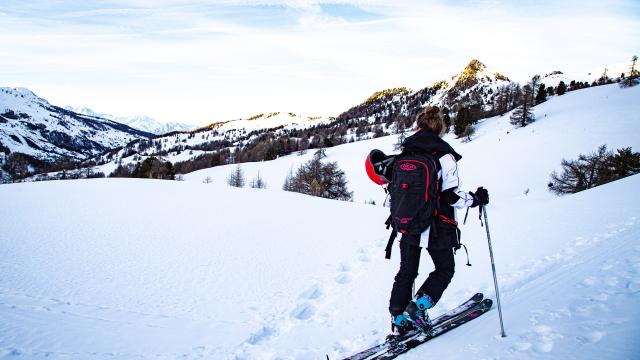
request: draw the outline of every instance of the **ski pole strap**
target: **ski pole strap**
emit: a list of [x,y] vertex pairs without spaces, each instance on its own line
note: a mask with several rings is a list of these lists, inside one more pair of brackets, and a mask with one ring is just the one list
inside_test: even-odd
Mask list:
[[389,216],[385,222],[386,228],[387,229],[392,228],[392,229],[387,245],[385,249],[385,257],[386,259],[390,259],[392,250],[393,243],[397,235],[397,231],[393,225],[392,217],[390,214]]

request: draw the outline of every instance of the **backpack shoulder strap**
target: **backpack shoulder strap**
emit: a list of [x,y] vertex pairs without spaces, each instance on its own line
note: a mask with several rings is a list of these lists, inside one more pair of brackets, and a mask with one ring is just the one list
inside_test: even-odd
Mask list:
[[394,241],[397,236],[397,230],[393,227],[392,216],[390,215],[386,221],[385,224],[387,229],[389,229],[389,227],[392,227],[392,230],[388,241],[385,250],[385,258],[390,260],[391,256],[392,248]]

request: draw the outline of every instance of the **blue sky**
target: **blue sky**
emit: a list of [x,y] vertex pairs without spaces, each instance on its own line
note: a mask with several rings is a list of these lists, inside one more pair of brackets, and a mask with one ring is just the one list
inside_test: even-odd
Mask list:
[[57,105],[88,106],[99,112],[121,115],[145,114],[163,121],[179,121],[197,124],[248,116],[259,112],[288,111],[311,115],[337,115],[380,89],[402,86],[418,89],[458,72],[474,57],[492,68],[518,80],[554,70],[578,72],[628,60],[640,51],[637,40],[640,33],[640,1],[488,1],[373,0],[329,1],[285,0],[277,1],[119,0],[96,1],[4,0],[0,5],[0,44],[4,52],[0,59],[0,86],[25,86]]

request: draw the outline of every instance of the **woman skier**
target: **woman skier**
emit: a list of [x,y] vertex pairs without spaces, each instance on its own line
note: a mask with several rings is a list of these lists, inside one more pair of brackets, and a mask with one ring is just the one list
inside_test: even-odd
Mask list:
[[[458,161],[462,158],[448,143],[441,139],[446,129],[440,110],[436,107],[429,107],[416,116],[417,132],[402,143],[402,151],[420,152],[431,155],[435,161],[438,172],[439,205],[434,223],[420,235],[403,233],[400,242],[400,268],[395,278],[389,302],[389,310],[392,316],[392,328],[395,334],[402,334],[416,326],[427,332],[431,324],[427,311],[437,303],[453,277],[455,269],[454,250],[460,247],[455,208],[474,207],[488,204],[489,198],[488,191],[480,186],[475,192],[465,192],[460,189],[460,180],[458,176]],[[422,247],[426,248],[434,264],[434,269],[412,299],[412,286],[417,276]]]

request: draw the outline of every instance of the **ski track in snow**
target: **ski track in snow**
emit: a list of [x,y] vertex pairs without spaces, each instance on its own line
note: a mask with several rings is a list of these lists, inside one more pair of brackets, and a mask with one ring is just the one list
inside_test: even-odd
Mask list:
[[[289,332],[295,329],[297,322],[313,322],[321,325],[330,321],[332,316],[330,308],[332,300],[340,297],[339,292],[344,290],[346,286],[356,279],[366,271],[371,261],[375,258],[381,259],[380,255],[386,244],[386,240],[378,238],[372,247],[367,241],[352,254],[353,260],[341,263],[333,273],[329,272],[323,280],[317,282],[300,292],[297,300],[289,311],[278,314],[272,314],[263,318],[263,325],[257,330],[245,341],[239,345],[232,358],[234,360],[240,360],[261,358],[270,359],[295,359],[299,357],[284,357],[273,355],[282,353],[282,349],[278,350],[270,346],[269,341],[279,337],[286,337]],[[319,349],[299,349],[291,351],[303,353],[317,353]],[[340,343],[334,343],[333,352],[342,352],[346,350]]]

